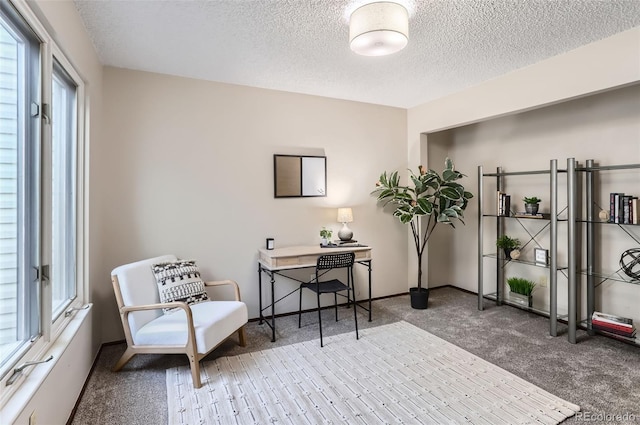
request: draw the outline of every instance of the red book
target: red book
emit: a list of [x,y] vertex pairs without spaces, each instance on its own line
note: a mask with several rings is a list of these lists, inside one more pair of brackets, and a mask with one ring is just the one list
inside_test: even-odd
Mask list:
[[593,325],[597,325],[602,328],[609,329],[613,329],[625,332],[632,333],[634,329],[633,326],[631,326],[620,324],[616,324],[608,322],[601,321],[596,319],[592,319],[592,323]]
[[603,331],[622,336],[629,338],[635,338],[636,333],[635,329],[630,332],[628,331],[623,331],[611,328],[600,326],[596,324],[593,324],[593,329],[596,330]]

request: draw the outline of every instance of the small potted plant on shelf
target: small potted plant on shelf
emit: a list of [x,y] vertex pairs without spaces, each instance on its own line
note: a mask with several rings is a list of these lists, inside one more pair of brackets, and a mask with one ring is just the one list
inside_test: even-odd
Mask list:
[[496,244],[497,248],[503,249],[505,256],[507,260],[513,259],[517,259],[519,256],[519,252],[518,248],[520,247],[520,241],[516,238],[512,238],[507,235],[503,235],[496,240]]
[[332,230],[331,230],[324,227],[320,230],[321,244],[322,246],[326,246],[330,243],[332,235]]
[[525,204],[525,209],[526,213],[531,215],[535,215],[538,213],[539,205],[540,201],[541,203],[541,199],[537,197],[533,196],[534,197],[524,197],[523,200]]
[[532,307],[532,292],[534,291],[536,284],[533,282],[527,279],[516,277],[511,277],[507,279],[507,283],[509,286],[511,294],[510,295],[510,299],[521,304],[525,305],[525,302],[528,307]]

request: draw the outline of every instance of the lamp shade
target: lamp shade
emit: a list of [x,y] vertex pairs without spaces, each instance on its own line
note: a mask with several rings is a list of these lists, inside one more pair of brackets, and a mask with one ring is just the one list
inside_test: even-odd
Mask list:
[[349,223],[353,222],[353,218],[352,209],[350,208],[339,208],[338,211],[337,217],[337,221],[341,223]]
[[390,2],[377,2],[362,6],[354,11],[350,18],[350,48],[357,54],[368,56],[381,56],[394,53],[403,49],[408,44],[408,12],[402,5]]

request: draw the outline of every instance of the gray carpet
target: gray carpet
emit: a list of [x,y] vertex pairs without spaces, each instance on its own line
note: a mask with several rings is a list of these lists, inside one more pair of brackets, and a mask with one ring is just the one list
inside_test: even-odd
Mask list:
[[[373,322],[367,322],[365,312],[359,315],[359,326],[365,328],[405,320],[478,356],[570,402],[580,405],[582,412],[564,422],[588,422],[592,424],[617,423],[640,424],[640,348],[599,336],[590,337],[583,332],[578,332],[578,344],[568,344],[562,324],[560,337],[548,337],[548,319],[508,306],[497,307],[487,301],[485,311],[477,311],[477,296],[452,288],[439,288],[431,291],[428,310],[410,309],[408,295],[374,301]],[[112,373],[110,369],[124,351],[125,344],[103,346],[71,423],[76,424],[167,424],[165,369],[189,363],[184,355],[140,355],[133,358],[120,373]],[[247,325],[247,348],[238,347],[234,340],[228,341],[208,356],[204,361],[227,355],[233,355],[318,338],[317,313],[303,314],[303,329],[297,329],[297,315],[277,318],[278,341],[270,343],[270,328],[253,321]],[[339,323],[332,320],[333,310],[324,310],[323,315],[324,336],[353,331],[352,310],[342,311]]]

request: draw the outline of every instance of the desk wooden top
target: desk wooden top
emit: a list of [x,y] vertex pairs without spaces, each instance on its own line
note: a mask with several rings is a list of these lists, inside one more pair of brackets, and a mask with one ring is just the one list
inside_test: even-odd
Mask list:
[[323,248],[318,245],[311,245],[309,246],[295,246],[279,248],[268,250],[264,248],[259,249],[259,262],[266,268],[270,270],[279,270],[312,267],[316,266],[317,260],[320,255],[343,252],[355,252],[355,261],[366,261],[371,260],[371,252],[372,248],[369,246],[342,246],[327,248]]

